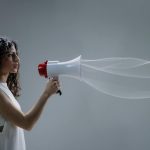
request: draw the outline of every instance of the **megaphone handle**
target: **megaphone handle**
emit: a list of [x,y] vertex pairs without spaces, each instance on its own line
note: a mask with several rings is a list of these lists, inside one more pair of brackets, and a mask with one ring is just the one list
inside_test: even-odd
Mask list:
[[55,92],[61,96],[62,94],[61,90],[57,90],[59,91]]
[[[59,90],[55,93],[58,94],[61,96],[62,94],[61,90]],[[50,77],[49,78],[50,80]]]

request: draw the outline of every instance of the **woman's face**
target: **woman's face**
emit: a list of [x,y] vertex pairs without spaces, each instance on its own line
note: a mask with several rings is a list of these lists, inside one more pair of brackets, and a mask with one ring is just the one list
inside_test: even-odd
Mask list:
[[19,63],[20,59],[19,58],[16,50],[14,46],[12,46],[10,52],[7,54],[6,55],[3,60],[2,63],[2,67],[3,73],[17,73],[19,68]]

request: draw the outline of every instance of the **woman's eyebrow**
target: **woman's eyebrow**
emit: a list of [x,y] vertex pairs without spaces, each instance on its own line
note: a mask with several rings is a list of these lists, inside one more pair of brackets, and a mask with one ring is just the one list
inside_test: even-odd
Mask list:
[[11,54],[19,54],[16,52],[8,52]]

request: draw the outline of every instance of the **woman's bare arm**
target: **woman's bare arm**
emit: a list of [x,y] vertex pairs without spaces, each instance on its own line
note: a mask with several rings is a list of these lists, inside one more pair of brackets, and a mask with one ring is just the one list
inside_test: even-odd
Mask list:
[[8,96],[2,92],[0,92],[0,114],[4,117],[6,118],[11,122],[17,126],[18,126],[26,130],[31,130],[33,126],[40,116],[41,113],[49,97],[53,94],[57,92],[59,85],[58,81],[54,80],[52,80],[48,82],[44,91],[37,102],[32,108],[31,110],[30,110],[26,113],[24,113],[21,111],[16,107],[14,105],[10,100]]

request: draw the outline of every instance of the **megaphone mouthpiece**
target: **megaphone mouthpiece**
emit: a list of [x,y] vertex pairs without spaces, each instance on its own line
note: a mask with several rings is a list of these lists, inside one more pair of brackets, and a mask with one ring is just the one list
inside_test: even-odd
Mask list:
[[45,76],[46,79],[48,77],[47,72],[47,62],[49,61],[45,61],[45,62],[38,65],[38,69],[40,76]]

